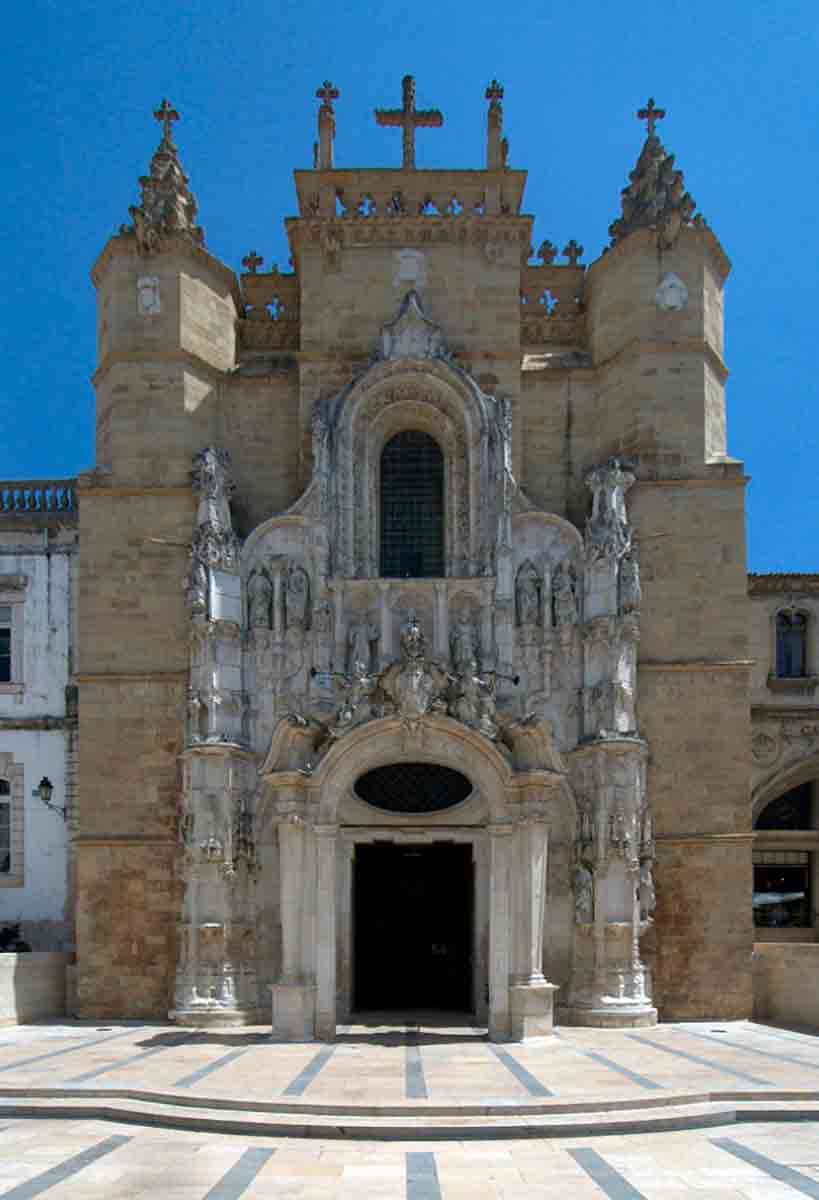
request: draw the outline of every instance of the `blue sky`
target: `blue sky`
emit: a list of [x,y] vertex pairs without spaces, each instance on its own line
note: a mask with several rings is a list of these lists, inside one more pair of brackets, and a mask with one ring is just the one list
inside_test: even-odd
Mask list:
[[819,7],[814,0],[724,0],[625,5],[599,0],[573,5],[539,2],[412,5],[224,0],[30,1],[7,9],[0,52],[7,148],[2,158],[4,319],[1,330],[5,393],[0,411],[0,478],[69,476],[93,464],[94,295],[88,271],[106,239],[126,217],[159,136],[151,112],[165,94],[183,115],[175,136],[199,204],[209,249],[235,269],[250,247],[283,266],[288,262],[281,220],[295,211],[291,169],[311,166],[316,113],[315,88],[327,77],[339,87],[337,165],[398,164],[399,135],[374,126],[372,108],[399,104],[401,75],[416,74],[418,106],[443,109],[445,128],[418,134],[418,166],[481,166],[484,152],[485,86],[494,75],[503,83],[511,166],[529,169],[525,209],[537,216],[534,245],[547,236],[561,247],[573,236],[585,246],[587,263],[600,252],[643,135],[633,111],[651,95],[669,112],[659,131],[734,265],[726,293],[730,452],[744,459],[752,481],[749,494],[749,568],[819,571],[819,491],[816,364],[819,159]]

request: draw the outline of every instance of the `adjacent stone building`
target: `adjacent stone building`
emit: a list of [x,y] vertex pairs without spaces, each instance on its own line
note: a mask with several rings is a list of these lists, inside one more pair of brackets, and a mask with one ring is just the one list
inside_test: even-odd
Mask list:
[[532,247],[533,218],[524,212],[525,171],[510,166],[498,83],[488,86],[486,167],[470,171],[416,168],[415,130],[443,124],[438,111],[416,109],[414,80],[404,78],[402,108],[376,112],[378,124],[402,128],[401,167],[344,169],[333,162],[337,89],[321,87],[314,169],[295,171],[297,215],[285,220],[293,270],[267,272],[252,251],[239,278],[208,251],[173,137],[174,109],[159,108],[162,136],[128,225],[108,241],[92,271],[98,297],[97,468],[79,479],[82,526],[79,614],[80,808],[77,927],[80,1013],[90,1017],[174,1017],[182,1023],[268,1019],[279,1038],[329,1038],[354,1009],[466,1009],[500,1041],[543,1034],[554,1022],[643,1026],[661,1018],[747,1017],[751,1010],[750,616],[745,562],[743,465],[726,452],[722,292],[730,264],[655,131],[662,112],[651,102],[639,114],[649,127],[603,255],[586,267],[576,241]]
[[78,535],[74,480],[0,482],[0,928],[19,924],[22,938],[35,951],[69,951],[73,949],[73,865],[70,853],[70,838],[76,817],[75,801],[77,734],[76,688],[73,681]]

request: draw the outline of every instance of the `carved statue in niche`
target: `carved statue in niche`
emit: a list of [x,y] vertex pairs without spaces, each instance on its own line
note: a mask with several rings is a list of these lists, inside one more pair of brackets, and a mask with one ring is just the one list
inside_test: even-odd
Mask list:
[[446,703],[444,698],[450,683],[450,678],[441,668],[427,660],[424,634],[415,617],[411,617],[401,634],[402,661],[390,665],[380,678],[380,685],[388,701],[405,721],[413,722],[429,711],[446,711]]
[[272,584],[264,571],[258,568],[252,572],[247,585],[248,607],[248,623],[250,628],[259,628],[270,629],[270,624],[272,597]]
[[639,569],[639,564],[633,551],[623,557],[620,567],[620,607],[623,614],[639,611],[642,598]]
[[640,866],[638,890],[639,897],[640,915],[641,920],[649,920],[656,909],[656,895],[653,878],[652,866],[650,860],[644,860]]
[[351,625],[348,636],[347,665],[347,671],[351,675],[356,672],[357,667],[362,667],[368,672],[373,668],[373,645],[378,639],[378,626],[366,616],[363,620],[357,621]]
[[185,596],[187,606],[192,615],[207,614],[208,608],[208,570],[201,557],[195,554],[191,561],[190,568],[185,581]]
[[450,647],[453,666],[456,672],[470,668],[477,662],[477,639],[470,611],[465,606],[458,613],[450,634]]
[[559,628],[574,626],[578,621],[577,603],[572,576],[571,569],[565,560],[558,566],[553,579],[553,598],[555,622]]
[[594,892],[593,877],[591,872],[584,864],[578,864],[574,870],[575,921],[580,924],[589,923],[594,920]]
[[612,458],[603,466],[595,468],[587,474],[586,483],[593,496],[592,514],[586,521],[586,551],[590,562],[602,558],[619,559],[631,549],[632,530],[628,520],[624,495],[635,482],[635,477],[617,458]]
[[324,401],[319,400],[313,407],[311,423],[313,459],[313,476],[319,482],[322,510],[326,511],[329,501],[329,492],[331,471],[330,450],[330,426],[326,414]]
[[377,683],[376,679],[361,659],[355,659],[349,674],[344,680],[342,698],[334,723],[330,727],[330,735],[338,738],[355,726],[369,719],[374,715],[372,699]]
[[516,579],[515,592],[517,624],[522,627],[540,624],[541,616],[541,602],[542,582],[539,574],[531,561],[527,560],[518,570]]
[[455,697],[450,704],[449,711],[452,716],[466,725],[479,731],[492,740],[497,737],[498,729],[496,720],[495,677],[494,673],[481,674],[474,658],[458,674],[453,680]]
[[285,594],[285,602],[286,624],[288,630],[297,629],[303,632],[309,627],[310,599],[310,582],[306,571],[300,565],[291,565],[286,575]]

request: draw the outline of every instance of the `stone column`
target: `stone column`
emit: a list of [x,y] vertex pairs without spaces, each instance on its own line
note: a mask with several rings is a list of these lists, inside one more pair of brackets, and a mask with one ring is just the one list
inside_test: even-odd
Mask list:
[[545,980],[542,970],[544,914],[547,872],[548,828],[539,801],[528,803],[518,826],[517,837],[515,928],[516,932],[510,993],[510,1032],[514,1041],[551,1034],[553,1025],[553,994],[558,988]]
[[293,810],[282,815],[278,828],[280,864],[282,947],[282,964],[279,982],[271,986],[273,1014],[272,1039],[280,1041],[312,1041],[314,1034],[315,985],[311,979],[306,979],[303,968],[303,948],[304,868],[306,853],[307,830],[304,817],[300,812]]
[[490,841],[489,918],[489,1011],[488,1018],[489,1036],[492,1041],[501,1042],[509,1040],[510,1034],[509,996],[511,903],[510,896],[510,870],[511,848],[514,827],[510,824],[489,826]]
[[315,930],[316,978],[316,1035],[320,1040],[334,1041],[336,1030],[336,961],[337,957],[336,934],[336,904],[337,900],[336,865],[338,834],[339,825],[316,825],[315,830],[317,853],[317,896]]
[[437,581],[434,585],[435,605],[433,651],[438,660],[445,663],[449,663],[447,588],[446,583]]
[[378,670],[383,669],[393,656],[391,617],[389,603],[389,583],[380,581],[378,588],[379,620],[380,633],[379,642],[379,655]]

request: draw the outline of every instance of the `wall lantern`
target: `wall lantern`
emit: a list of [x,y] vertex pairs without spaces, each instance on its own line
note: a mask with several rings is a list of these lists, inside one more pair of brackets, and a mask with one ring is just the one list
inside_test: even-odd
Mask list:
[[37,788],[33,790],[32,795],[39,798],[47,809],[57,812],[66,820],[66,807],[58,805],[52,801],[53,789],[53,785],[48,777],[44,776],[41,780]]

